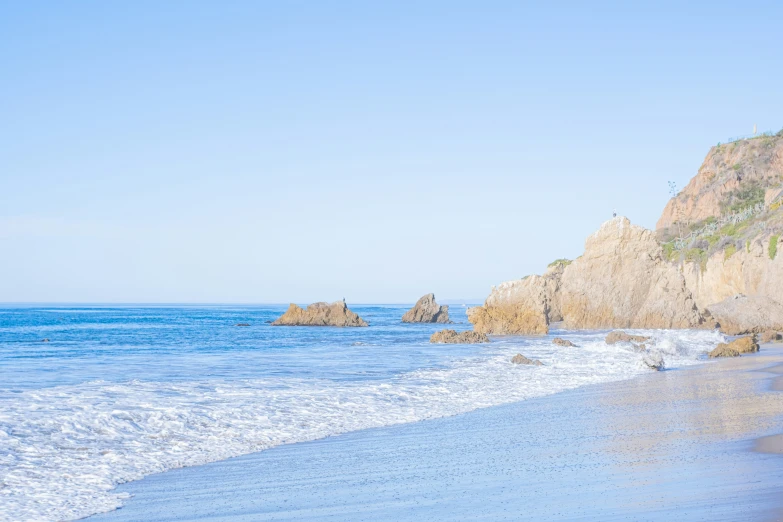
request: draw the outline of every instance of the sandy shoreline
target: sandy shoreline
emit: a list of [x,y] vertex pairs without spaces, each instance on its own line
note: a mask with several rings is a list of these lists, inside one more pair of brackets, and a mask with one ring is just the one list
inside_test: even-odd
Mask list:
[[549,396],[413,424],[360,431],[307,443],[295,444],[221,462],[154,475],[118,488],[135,496],[120,510],[93,517],[89,521],[218,520],[669,520],[780,520],[783,506],[783,397],[780,386],[783,372],[783,347],[765,345],[759,354],[712,362],[696,367],[651,374],[628,381],[584,387]]

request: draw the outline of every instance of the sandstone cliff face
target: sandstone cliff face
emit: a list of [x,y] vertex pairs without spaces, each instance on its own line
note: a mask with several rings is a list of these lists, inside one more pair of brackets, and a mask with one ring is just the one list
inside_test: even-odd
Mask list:
[[767,296],[750,296],[738,295],[726,299],[709,307],[709,311],[713,317],[720,325],[721,332],[731,335],[737,335],[753,333],[762,333],[768,331],[783,330],[783,304]]
[[441,306],[436,303],[434,293],[429,293],[419,299],[415,305],[402,316],[402,322],[413,323],[450,323],[448,312],[448,305]]
[[502,283],[493,289],[483,306],[468,309],[468,319],[474,326],[474,331],[489,334],[547,334],[549,323],[561,320],[558,290],[563,270],[561,265],[549,271],[543,276],[533,275],[522,279]]
[[734,195],[749,187],[758,186],[763,190],[779,186],[783,178],[783,136],[772,136],[741,141],[713,147],[710,151],[697,174],[679,194],[668,202],[656,226],[658,230],[665,229],[679,222],[685,225],[695,223],[710,217],[720,216],[726,208],[726,204],[731,204]]
[[[715,308],[715,304],[738,294],[770,299],[764,307],[771,310],[774,302],[783,303],[783,226],[783,134],[743,140],[713,148],[696,175],[679,195],[670,200],[659,221],[656,233],[631,224],[626,218],[619,217],[606,222],[586,241],[584,254],[568,265],[562,265],[544,275],[503,283],[494,288],[483,306],[470,309],[467,314],[476,331],[497,334],[546,334],[550,322],[562,320],[566,329],[616,328],[678,328],[713,327],[716,322],[709,312],[711,307],[721,314],[720,322],[728,333],[778,327],[776,320],[762,317],[759,307],[747,300],[730,308]],[[678,242],[667,242],[665,252],[659,240],[668,241],[675,237],[683,238]]]
[[779,301],[783,301],[783,255],[777,255],[774,260],[769,257],[769,238],[762,235],[760,239],[751,241],[747,246],[727,258],[724,252],[718,252],[709,258],[705,264],[695,263],[685,263],[683,270],[687,285],[700,308],[705,308],[738,294],[767,296]]
[[330,304],[323,302],[314,303],[303,309],[297,305],[292,303],[284,314],[271,324],[275,326],[326,326],[349,327],[365,327],[369,325],[355,313],[348,309],[344,301],[338,301]]
[[662,255],[662,250],[652,231],[631,224],[627,218],[617,217],[603,224],[599,230],[587,239],[584,254],[566,266],[561,265],[541,276],[530,276],[524,279],[503,283],[494,288],[483,306],[470,309],[467,316],[477,332],[496,334],[546,334],[550,322],[561,320],[568,329],[617,328],[686,328],[697,327],[705,323],[705,318],[697,307],[678,266],[667,262]]
[[678,267],[664,260],[661,248],[652,231],[633,225],[624,217],[617,217],[601,225],[600,229],[587,239],[584,254],[566,267],[561,279],[560,307],[565,327],[574,329],[593,328],[689,328],[699,326],[705,322]]

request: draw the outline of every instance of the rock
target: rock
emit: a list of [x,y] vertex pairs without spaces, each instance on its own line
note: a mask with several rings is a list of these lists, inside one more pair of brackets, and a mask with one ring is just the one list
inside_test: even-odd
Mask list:
[[468,319],[474,326],[475,331],[490,334],[547,334],[549,323],[561,320],[558,292],[561,277],[564,269],[562,264],[558,264],[542,276],[532,275],[522,279],[502,283],[493,289],[483,306],[470,308],[467,312]]
[[584,254],[569,264],[556,263],[546,274],[503,283],[494,288],[482,307],[469,308],[468,317],[476,331],[498,334],[545,334],[551,322],[562,320],[566,329],[628,328],[691,328],[705,325],[708,319],[700,312],[679,268],[664,258],[662,249],[653,232],[631,224],[627,218],[617,217],[605,223],[586,240]]
[[47,338],[43,338],[41,342],[47,343],[51,341]]
[[411,323],[450,323],[448,312],[448,305],[441,306],[436,303],[434,293],[429,293],[419,299],[415,305],[402,316],[402,322]]
[[767,331],[762,333],[761,338],[761,343],[764,344],[780,342],[783,338],[783,335],[777,332],[773,331]]
[[632,224],[626,217],[617,217],[606,222],[586,240],[584,253],[565,268],[560,283],[560,309],[566,329],[631,328],[659,329],[664,328],[690,328],[702,326],[705,321],[678,267],[664,259],[662,249],[653,232]]
[[539,360],[533,360],[529,359],[521,354],[516,354],[510,361],[514,364],[519,364],[539,366],[543,366],[543,363]]
[[464,331],[459,333],[454,330],[449,329],[445,329],[433,334],[430,339],[430,343],[465,344],[488,343],[489,340],[486,334],[473,331]]
[[663,358],[660,353],[646,353],[642,360],[643,365],[649,368],[657,371],[661,371],[665,369],[665,363]]
[[757,340],[757,336],[754,334],[749,336],[738,338],[728,343],[720,343],[713,351],[709,353],[709,357],[733,357],[738,356],[743,353],[751,353],[759,351],[759,346]]
[[239,327],[248,327],[251,325],[248,323],[238,323],[234,326]]
[[275,326],[326,326],[349,327],[365,327],[369,325],[355,313],[348,309],[344,301],[338,301],[330,304],[323,302],[319,302],[309,305],[306,310],[292,303],[284,314],[271,324]]
[[[652,338],[650,336],[632,335],[620,330],[611,331],[606,337],[604,342],[608,345],[612,345],[619,342],[638,343],[643,343],[648,341]],[[642,347],[647,348],[643,345],[639,346],[636,348]]]
[[[758,139],[740,140],[733,143],[720,145],[711,149],[697,173],[690,181],[684,189],[668,202],[656,226],[658,230],[674,227],[676,222],[687,223],[695,223],[710,217],[716,217],[722,214],[728,198],[739,189],[755,186],[763,188],[778,186],[783,174],[783,139],[776,137]],[[738,179],[737,173],[741,173],[741,180]]]
[[575,347],[576,345],[570,341],[562,338],[557,337],[553,339],[552,343],[559,346],[568,347]]
[[719,324],[722,332],[729,335],[739,335],[751,333],[761,333],[765,331],[783,330],[783,304],[767,296],[752,296],[736,295],[720,302],[709,306],[708,310]]
[[710,358],[727,357],[736,357],[741,355],[737,350],[730,348],[728,344],[722,343],[708,354]]

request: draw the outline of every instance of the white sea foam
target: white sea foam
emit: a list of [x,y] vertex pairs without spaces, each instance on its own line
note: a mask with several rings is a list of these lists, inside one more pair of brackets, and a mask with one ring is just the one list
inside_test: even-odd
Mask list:
[[[550,394],[584,385],[626,379],[645,371],[639,364],[642,355],[623,345],[606,346],[601,334],[566,335],[578,348],[554,348],[548,340],[497,339],[486,356],[460,360],[443,369],[421,369],[389,380],[352,382],[323,380],[271,379],[232,381],[152,382],[134,381],[123,383],[92,382],[25,392],[0,399],[0,521],[69,520],[120,507],[124,497],[112,491],[116,484],[141,478],[152,473],[219,460],[288,443],[311,440],[350,431],[453,415],[481,408]],[[654,348],[663,354],[668,368],[692,364],[723,337],[710,331],[652,331]],[[511,365],[508,359],[518,351],[545,362],[543,368]]]

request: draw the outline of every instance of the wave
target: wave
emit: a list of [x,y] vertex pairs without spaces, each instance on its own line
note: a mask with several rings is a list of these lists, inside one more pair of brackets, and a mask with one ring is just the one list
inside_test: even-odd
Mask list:
[[[590,384],[627,379],[644,372],[640,354],[623,345],[606,346],[600,333],[561,335],[575,342],[578,348],[554,348],[549,339],[496,338],[484,356],[457,360],[442,368],[421,369],[384,380],[353,381],[277,378],[219,381],[160,382],[132,381],[120,383],[97,381],[7,395],[0,403],[0,520],[64,520],[80,518],[119,507],[127,496],[113,491],[115,485],[171,469],[202,464],[271,448],[278,445],[306,441],[348,432],[459,414],[481,408],[538,397]],[[654,337],[653,346],[665,356],[668,368],[696,363],[724,337],[713,331],[636,331]],[[544,367],[512,366],[509,358],[518,351],[544,361]]]

